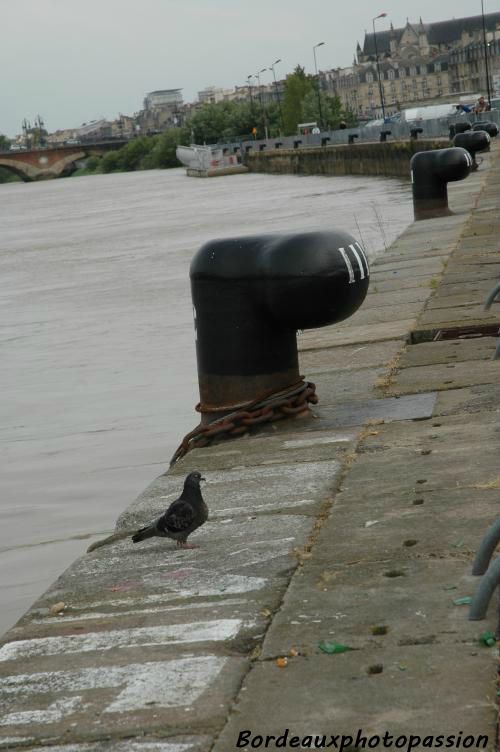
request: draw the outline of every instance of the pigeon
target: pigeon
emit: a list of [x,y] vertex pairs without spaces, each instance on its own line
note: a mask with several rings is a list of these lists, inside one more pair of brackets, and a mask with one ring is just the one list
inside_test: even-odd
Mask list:
[[206,522],[208,518],[208,508],[202,497],[200,486],[200,481],[205,480],[197,470],[188,474],[184,482],[183,490],[179,498],[173,502],[161,516],[149,525],[137,530],[132,536],[132,542],[137,543],[152,537],[167,537],[176,540],[178,548],[195,548],[199,546],[187,544],[187,538],[195,530]]

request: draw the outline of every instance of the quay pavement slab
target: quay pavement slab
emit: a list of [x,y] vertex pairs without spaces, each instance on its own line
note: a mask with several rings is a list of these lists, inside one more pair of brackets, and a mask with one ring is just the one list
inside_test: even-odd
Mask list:
[[[495,750],[497,650],[481,644],[480,634],[495,627],[494,605],[483,622],[468,622],[467,607],[455,602],[473,593],[477,583],[470,573],[471,561],[486,528],[496,518],[500,496],[498,409],[500,366],[491,357],[494,338],[429,342],[411,338],[443,324],[459,326],[468,313],[475,316],[485,291],[498,277],[496,232],[486,232],[498,209],[500,152],[496,144],[477,172],[449,188],[452,217],[415,223],[373,265],[368,306],[340,326],[305,332],[298,338],[302,372],[316,382],[320,401],[309,418],[278,423],[257,434],[195,450],[154,481],[119,518],[115,536],[74,563],[0,641],[0,748],[67,752],[233,752],[243,731],[250,750],[252,737],[272,735],[267,748],[284,748],[311,747],[313,735],[352,736],[363,735],[489,737],[485,749]],[[134,546],[129,532],[155,517],[178,495],[184,474],[195,467],[208,477],[204,492],[212,516],[192,538],[201,548],[178,551],[172,541],[155,539]],[[340,655],[323,652],[335,642],[351,648]],[[500,306],[488,318],[500,324]]]

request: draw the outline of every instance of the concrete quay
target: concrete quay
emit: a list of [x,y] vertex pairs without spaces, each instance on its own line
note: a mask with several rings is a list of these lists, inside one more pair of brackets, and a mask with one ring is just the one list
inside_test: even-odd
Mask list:
[[[421,736],[489,737],[485,749],[496,750],[498,650],[481,644],[479,635],[496,627],[495,603],[484,622],[468,622],[467,607],[454,602],[473,593],[478,581],[470,575],[471,560],[487,527],[497,517],[500,494],[498,409],[500,364],[492,359],[495,337],[433,340],[436,332],[463,326],[500,325],[500,305],[484,311],[483,300],[499,278],[500,150],[496,143],[476,173],[449,188],[452,216],[415,223],[373,263],[369,296],[357,314],[343,324],[299,335],[302,373],[316,384],[320,402],[311,418],[279,423],[258,434],[190,452],[172,470],[156,479],[118,519],[116,540],[78,559],[5,636],[0,646],[0,750],[43,749],[55,752],[221,752],[264,747],[265,735],[273,735],[266,748],[314,748],[310,737],[352,736],[351,749],[364,747],[355,736]],[[201,548],[177,551],[172,541],[156,539],[135,546],[124,534],[160,513],[178,494],[184,476],[190,469],[200,469],[208,480],[203,493],[212,513],[209,522],[191,538]],[[352,649],[340,654],[324,653],[335,641]],[[264,735],[262,744],[236,746],[239,741]],[[289,730],[287,746],[278,740]]]

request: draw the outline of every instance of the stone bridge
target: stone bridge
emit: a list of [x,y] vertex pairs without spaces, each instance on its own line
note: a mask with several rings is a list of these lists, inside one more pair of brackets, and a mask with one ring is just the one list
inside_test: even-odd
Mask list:
[[118,149],[128,142],[121,139],[112,141],[86,144],[66,145],[54,147],[34,149],[27,151],[10,151],[0,152],[0,166],[9,170],[17,175],[26,182],[50,179],[70,174],[77,169],[77,162],[91,156],[102,156],[105,152]]

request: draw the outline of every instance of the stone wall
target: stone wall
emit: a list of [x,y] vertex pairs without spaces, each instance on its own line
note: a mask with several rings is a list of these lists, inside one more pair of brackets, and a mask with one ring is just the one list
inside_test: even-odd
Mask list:
[[336,146],[315,147],[281,150],[250,152],[246,155],[245,162],[251,172],[280,174],[315,175],[355,175],[401,177],[410,178],[409,163],[413,154],[423,150],[446,148],[449,144],[448,140],[413,140],[382,143],[378,142]]

